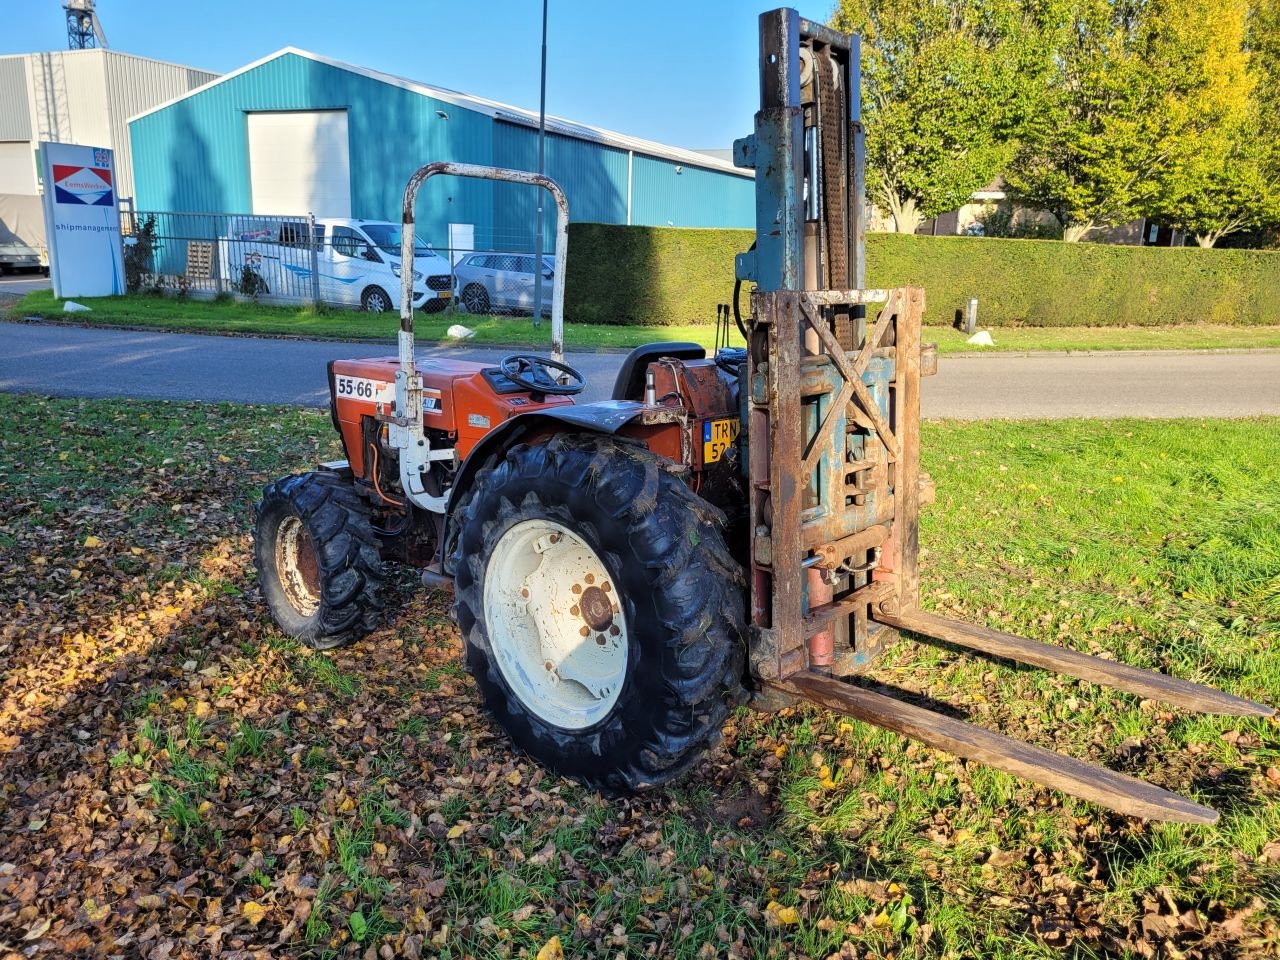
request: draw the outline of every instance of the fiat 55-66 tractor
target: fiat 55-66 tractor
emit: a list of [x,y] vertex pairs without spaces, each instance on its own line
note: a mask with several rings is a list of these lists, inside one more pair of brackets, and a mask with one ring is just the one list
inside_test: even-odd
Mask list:
[[638,790],[667,782],[689,768],[718,733],[731,704],[749,695],[762,707],[803,699],[1136,817],[1212,823],[1217,813],[1164,790],[843,681],[865,669],[903,631],[1106,685],[1192,711],[1266,716],[1272,709],[1186,681],[928,614],[919,608],[917,513],[932,489],[919,467],[919,381],[936,367],[935,351],[920,342],[923,291],[864,289],[864,220],[858,41],[781,9],[761,16],[761,104],[753,135],[735,143],[736,163],[756,170],[757,238],[735,264],[739,284],[753,284],[748,318],[736,317],[747,346],[707,352],[692,343],[657,343],[636,349],[623,361],[609,401],[577,405],[584,378],[563,361],[562,325],[568,205],[561,188],[545,176],[451,163],[428,163],[409,180],[403,202],[404,260],[412,260],[416,192],[424,181],[440,174],[514,181],[549,190],[558,205],[551,358],[515,354],[494,365],[415,357],[410,271],[404,271],[398,357],[330,363],[331,416],[347,459],[269,484],[258,507],[255,554],[263,595],[281,629],[320,649],[354,641],[377,624],[386,561],[419,566],[428,586],[452,586],[468,664],[491,714],[517,746],[557,771],[610,791]]

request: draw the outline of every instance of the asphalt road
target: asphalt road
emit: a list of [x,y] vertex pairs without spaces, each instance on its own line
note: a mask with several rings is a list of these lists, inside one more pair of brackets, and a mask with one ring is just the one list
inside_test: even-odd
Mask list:
[[49,278],[37,273],[16,273],[11,275],[0,276],[0,298],[17,298],[33,291],[51,288],[51,282]]
[[[329,359],[393,355],[392,345],[226,337],[140,332],[34,323],[0,323],[0,390],[74,396],[185,399],[324,406],[328,399],[323,366]],[[1280,413],[1280,350],[1222,353],[1158,352],[1010,355],[941,358],[939,375],[924,381],[922,411],[925,417],[971,419],[1006,418],[1243,416]],[[588,378],[583,400],[603,399],[609,395],[621,354],[580,352],[567,358]],[[458,346],[421,349],[418,354],[493,363],[514,349]]]

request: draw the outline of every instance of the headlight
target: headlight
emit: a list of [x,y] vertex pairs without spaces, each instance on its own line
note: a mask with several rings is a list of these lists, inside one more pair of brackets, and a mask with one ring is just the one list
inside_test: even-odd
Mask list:
[[[401,277],[401,273],[400,264],[391,263],[391,269],[393,273],[397,278]],[[413,277],[416,282],[422,282],[424,278],[423,273],[415,270],[413,273]]]

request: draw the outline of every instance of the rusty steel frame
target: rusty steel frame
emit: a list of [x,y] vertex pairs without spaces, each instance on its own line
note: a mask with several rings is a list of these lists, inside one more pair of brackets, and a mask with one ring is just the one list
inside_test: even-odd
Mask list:
[[[751,669],[758,682],[781,693],[805,699],[1134,817],[1206,824],[1216,821],[1217,812],[1149,784],[842,681],[831,675],[864,673],[879,652],[902,631],[1086,680],[1197,712],[1269,717],[1273,709],[1198,684],[920,611],[919,516],[922,487],[919,428],[922,344],[923,290],[906,288],[886,291],[779,291],[754,293],[749,352],[749,484],[751,535]],[[849,351],[836,338],[837,316],[876,302],[884,305]]]

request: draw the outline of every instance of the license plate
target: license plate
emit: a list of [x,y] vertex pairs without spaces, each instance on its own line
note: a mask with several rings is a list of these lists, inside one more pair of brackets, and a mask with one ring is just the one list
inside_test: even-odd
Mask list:
[[372,403],[380,403],[389,404],[395,400],[395,383],[345,375],[337,375],[335,379],[335,390],[339,398],[351,398]]
[[740,423],[737,418],[706,421],[703,426],[703,464],[708,464],[720,461],[725,452],[735,441],[739,433]]

